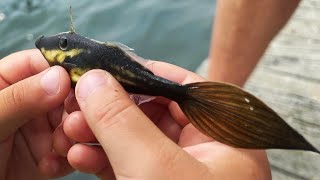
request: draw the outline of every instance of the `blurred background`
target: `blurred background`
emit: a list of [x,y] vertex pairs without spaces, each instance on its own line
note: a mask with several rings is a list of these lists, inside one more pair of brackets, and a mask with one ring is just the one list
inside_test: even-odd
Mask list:
[[[70,4],[72,5],[76,31],[82,35],[102,41],[118,41],[135,49],[136,53],[145,58],[166,61],[196,72],[206,77],[207,62],[202,60],[207,58],[211,34],[212,24],[215,12],[215,0],[124,0],[96,0],[92,1],[86,0],[77,1],[55,0],[1,0],[0,5],[0,59],[10,53],[25,49],[34,48],[34,41],[38,36],[56,34],[70,29],[68,9]],[[320,2],[316,0],[304,0],[288,24],[271,44],[261,61],[246,85],[245,88],[265,101],[292,125],[317,147],[320,148],[320,20]],[[273,179],[320,179],[320,156],[309,152],[269,150],[268,155],[271,163]],[[60,180],[83,179],[97,179],[93,176],[76,172]]]
[[200,4],[198,0],[146,0],[110,0],[106,1],[102,0],[84,0],[78,1],[72,0],[68,1],[64,0],[1,0],[0,5],[0,32],[1,36],[0,53],[0,58],[13,52],[20,50],[31,48],[35,48],[34,43],[35,39],[41,35],[51,35],[70,30],[69,13],[69,7],[71,2],[76,30],[79,34],[101,41],[117,41],[134,48],[136,53],[144,58],[161,60],[173,63],[193,71],[207,56],[211,32],[211,27],[215,6],[215,0],[202,0]]

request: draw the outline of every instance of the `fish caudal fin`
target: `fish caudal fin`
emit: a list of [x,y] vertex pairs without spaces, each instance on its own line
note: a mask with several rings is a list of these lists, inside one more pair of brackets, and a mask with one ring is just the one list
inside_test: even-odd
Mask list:
[[179,106],[193,125],[203,133],[210,137],[211,137],[220,142],[234,147],[250,149],[287,149],[306,150],[320,153],[317,149],[310,144],[306,139],[284,121],[279,115],[260,100],[249,93],[235,86],[227,84],[215,82],[201,82],[197,83],[187,84],[187,90],[185,99],[178,101]]

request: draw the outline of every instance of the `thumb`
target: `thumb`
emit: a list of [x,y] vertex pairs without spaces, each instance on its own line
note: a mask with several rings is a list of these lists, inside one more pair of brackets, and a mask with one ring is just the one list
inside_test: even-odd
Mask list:
[[30,77],[20,81],[0,91],[0,142],[8,137],[31,118],[41,115],[58,106],[63,103],[64,100],[67,96],[70,89],[70,81],[67,73],[60,67],[53,67],[39,74]]
[[80,80],[76,88],[76,97],[89,126],[102,146],[107,155],[117,178],[122,177],[136,177],[150,179],[160,178],[165,176],[165,170],[172,172],[175,167],[178,171],[179,166],[176,167],[172,164],[196,164],[194,159],[186,153],[174,143],[167,138],[144,114],[131,100],[128,95],[118,82],[107,72],[99,70],[94,70],[85,74]]

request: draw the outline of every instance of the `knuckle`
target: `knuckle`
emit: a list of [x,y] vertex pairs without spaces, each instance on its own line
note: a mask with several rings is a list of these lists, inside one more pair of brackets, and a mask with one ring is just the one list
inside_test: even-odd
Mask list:
[[21,86],[17,84],[15,84],[1,91],[0,98],[0,115],[6,114],[22,113],[21,111],[27,108],[29,106],[25,105],[25,92],[24,88],[21,88]]
[[18,83],[20,84],[13,85],[11,89],[11,94],[9,96],[10,98],[8,99],[12,102],[11,103],[14,107],[21,108],[23,106],[26,95],[25,97],[25,88],[22,83]]

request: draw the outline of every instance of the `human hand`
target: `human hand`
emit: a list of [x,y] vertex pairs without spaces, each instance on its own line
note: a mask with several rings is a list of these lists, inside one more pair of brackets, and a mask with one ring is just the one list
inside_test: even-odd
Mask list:
[[[69,149],[65,148],[63,154],[67,153],[68,161],[74,168],[87,173],[93,173],[103,179],[220,179],[270,179],[271,177],[268,161],[265,152],[261,150],[244,150],[230,147],[208,138],[198,131],[185,117],[176,103],[159,97],[154,101],[143,104],[139,108],[135,105],[121,86],[110,74],[100,70],[94,70],[85,74],[77,84],[75,94],[81,110],[71,113],[64,121],[63,128],[66,135],[72,139],[81,143],[94,142],[99,142],[102,147],[83,144],[76,144]],[[175,66],[160,62],[149,62],[146,66],[159,76],[184,84],[204,80],[197,75]]]
[[45,176],[52,177],[57,177],[65,175],[73,170],[65,158],[60,157],[56,153],[52,152],[52,134],[61,121],[63,110],[63,103],[70,90],[70,82],[68,74],[60,67],[52,67],[46,71],[49,65],[38,50],[28,50],[12,54],[0,60],[0,179],[12,179],[16,180],[23,179],[31,179],[35,180],[42,179],[46,179]]

